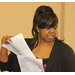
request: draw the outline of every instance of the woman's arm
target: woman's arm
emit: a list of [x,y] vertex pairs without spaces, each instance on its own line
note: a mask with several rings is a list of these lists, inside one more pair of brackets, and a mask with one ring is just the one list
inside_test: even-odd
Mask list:
[[7,62],[8,60],[8,50],[6,48],[2,47],[1,46],[0,57],[0,61],[3,62]]
[[[1,46],[0,57],[0,61],[3,62],[7,62],[8,60],[8,50],[5,48]],[[1,44],[5,43],[3,44],[9,44],[7,40],[10,40],[8,41],[12,42],[10,38],[13,36],[9,36],[7,35],[3,37],[1,41]]]
[[[12,70],[11,63],[12,63],[11,60],[13,59],[9,59],[8,52],[9,51],[5,48],[1,46],[0,54],[0,58],[1,70],[4,71],[6,70],[11,71]],[[13,42],[10,40],[11,36],[7,36],[7,35],[3,37],[1,41],[1,44],[5,43],[3,44],[10,44],[6,41],[9,40],[9,41]]]

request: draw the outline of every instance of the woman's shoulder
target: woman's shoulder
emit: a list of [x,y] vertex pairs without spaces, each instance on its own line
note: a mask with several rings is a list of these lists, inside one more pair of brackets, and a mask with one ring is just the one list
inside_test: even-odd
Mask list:
[[63,54],[68,53],[66,54],[73,53],[74,55],[74,51],[71,46],[63,41],[60,42],[59,43],[58,41],[61,52],[65,53]]
[[61,47],[64,49],[68,50],[72,50],[72,47],[68,44],[64,42],[61,42]]
[[64,42],[64,40],[60,40],[56,38],[56,41],[61,48],[68,49],[72,49],[70,45]]

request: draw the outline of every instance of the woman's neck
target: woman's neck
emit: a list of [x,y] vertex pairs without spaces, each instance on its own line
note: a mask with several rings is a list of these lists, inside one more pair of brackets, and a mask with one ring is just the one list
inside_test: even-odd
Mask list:
[[45,51],[43,52],[47,51],[45,52],[49,51],[48,52],[52,50],[54,43],[54,41],[50,42],[43,42],[41,40],[37,47],[38,52],[40,50],[41,51]]
[[47,42],[43,42],[41,40],[37,47],[32,50],[34,51],[32,51],[35,56],[41,59],[49,58],[51,52],[54,44],[54,41],[49,43]]
[[52,46],[54,43],[54,41],[51,41],[47,42],[49,41],[45,41],[39,40],[41,41],[37,44],[44,47],[45,46]]

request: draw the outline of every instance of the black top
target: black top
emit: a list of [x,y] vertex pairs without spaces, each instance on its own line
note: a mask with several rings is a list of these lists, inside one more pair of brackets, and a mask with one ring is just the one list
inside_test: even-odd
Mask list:
[[[55,40],[55,42],[51,53],[49,59],[45,62],[47,62],[46,72],[72,72],[70,71],[75,72],[75,55],[71,47],[66,44],[62,42],[60,42]],[[1,70],[3,71],[6,70],[10,71],[17,72],[21,71],[20,68],[17,58],[17,56],[15,54],[11,52],[9,55],[8,63],[7,61],[6,63],[0,62],[1,66]],[[31,39],[25,39],[27,43],[31,50],[33,50],[34,44],[36,43],[29,43],[33,40]]]

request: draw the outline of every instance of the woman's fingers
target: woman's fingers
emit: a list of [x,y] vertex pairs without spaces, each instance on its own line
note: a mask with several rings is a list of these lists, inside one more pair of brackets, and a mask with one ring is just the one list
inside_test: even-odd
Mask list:
[[11,43],[12,41],[10,38],[14,36],[10,36],[6,35],[7,36],[3,36],[2,40],[2,44],[5,43],[5,44],[9,44],[10,43],[6,40],[9,40]]

